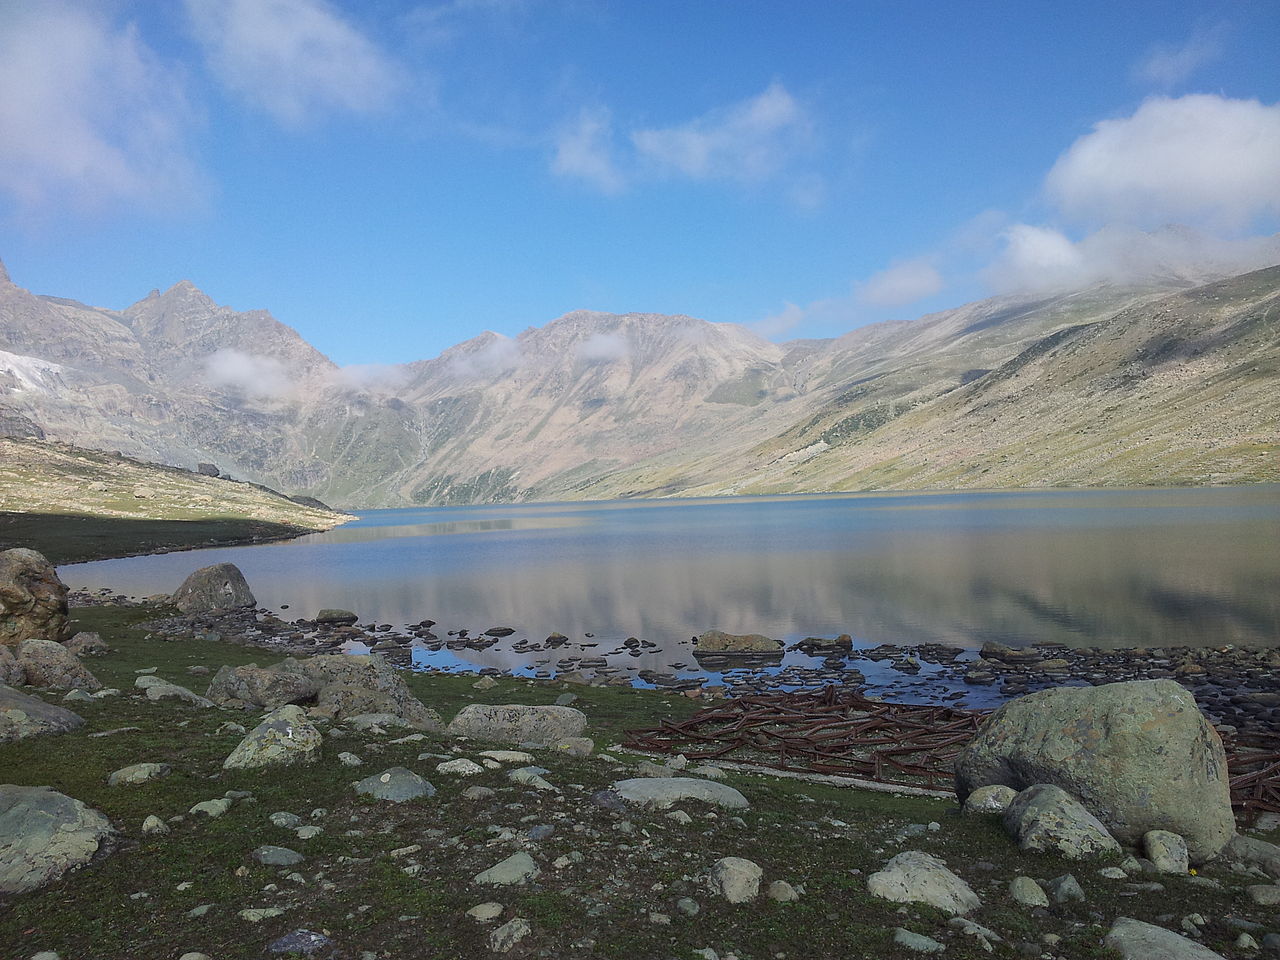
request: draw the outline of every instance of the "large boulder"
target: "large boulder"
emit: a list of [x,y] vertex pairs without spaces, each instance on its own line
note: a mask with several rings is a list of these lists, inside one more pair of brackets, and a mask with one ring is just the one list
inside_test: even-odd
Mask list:
[[0,684],[0,743],[15,741],[34,736],[67,732],[83,725],[85,720],[71,711]]
[[956,760],[956,791],[962,802],[974,789],[999,783],[1021,790],[1040,783],[1057,785],[1082,802],[1120,842],[1135,846],[1150,829],[1168,830],[1185,838],[1192,861],[1198,864],[1214,857],[1236,832],[1230,803],[1225,755],[1221,738],[1200,712],[1192,696],[1172,680],[1120,682],[1091,688],[1055,688],[1019,698],[997,710]]
[[0,894],[17,894],[36,889],[93,859],[112,835],[111,823],[104,815],[79,801],[45,787],[20,786],[0,784]]
[[695,800],[722,807],[742,809],[750,806],[749,802],[741,792],[727,785],[708,780],[686,777],[639,777],[615,782],[609,789],[623,800],[651,809],[665,809],[687,800]]
[[323,740],[322,735],[308,720],[304,711],[296,705],[287,705],[271,713],[241,741],[223,763],[223,769],[247,769],[312,762],[318,759]]
[[69,689],[98,690],[103,686],[74,654],[59,642],[45,639],[29,639],[22,642],[17,651],[17,662],[23,669],[26,683],[35,687],[64,690]]
[[333,654],[313,657],[299,661],[287,660],[278,667],[279,671],[301,675],[318,685],[316,715],[342,721],[348,717],[370,713],[388,713],[401,718],[415,728],[434,731],[443,730],[443,722],[436,712],[428,708],[415,697],[396,670],[376,655],[356,655]]
[[66,640],[69,636],[67,595],[68,589],[58,578],[55,567],[40,553],[26,548],[16,548],[0,552],[0,645],[14,647],[28,639]]
[[964,915],[980,907],[980,900],[966,882],[949,870],[944,862],[933,855],[920,851],[904,851],[891,859],[882,870],[871,875],[867,882],[868,892],[877,897],[899,903],[925,903],[954,915]]
[[1037,784],[1017,794],[1003,813],[1005,828],[1018,840],[1021,850],[1051,852],[1073,860],[1120,852],[1119,845],[1100,821],[1065,791],[1053,784]]
[[1121,916],[1115,921],[1104,942],[1105,946],[1119,953],[1123,960],[1224,960],[1220,954],[1179,934],[1149,923]]
[[255,607],[256,600],[240,570],[232,563],[220,563],[195,570],[172,595],[171,601],[183,613],[201,613]]
[[269,668],[261,668],[254,664],[236,667],[224,665],[215,674],[206,693],[208,699],[219,705],[248,709],[263,709],[272,710],[284,705],[303,703],[314,699],[321,688],[317,680],[304,674]]
[[450,736],[505,743],[553,743],[581,735],[586,726],[587,718],[581,711],[567,706],[536,706],[515,704],[497,705],[471,704],[464,707],[449,724],[447,731]]

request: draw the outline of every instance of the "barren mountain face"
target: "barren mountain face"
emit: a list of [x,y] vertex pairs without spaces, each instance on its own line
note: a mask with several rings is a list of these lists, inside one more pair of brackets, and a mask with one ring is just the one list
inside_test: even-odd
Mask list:
[[775,345],[738,326],[675,316],[575,312],[511,339],[487,332],[434,358],[364,375],[342,370],[265,311],[239,312],[222,307],[185,281],[118,312],[33,294],[12,283],[0,266],[0,429],[177,465],[214,462],[231,474],[348,507],[619,497],[894,488],[1277,480],[1277,406],[1265,400],[1280,393],[1279,267],[1197,287],[1180,276],[1128,287],[1104,285],[1050,296],[999,297],[909,321],[866,326],[837,339]]

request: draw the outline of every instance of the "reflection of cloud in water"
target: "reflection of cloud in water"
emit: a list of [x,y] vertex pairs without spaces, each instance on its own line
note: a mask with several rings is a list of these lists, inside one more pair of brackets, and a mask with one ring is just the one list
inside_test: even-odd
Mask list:
[[630,634],[667,646],[669,653],[622,661],[659,670],[688,651],[675,643],[708,628],[781,637],[848,633],[865,644],[939,642],[973,648],[988,638],[1015,644],[1056,641],[1078,646],[1273,644],[1280,642],[1280,488],[1258,487],[1183,491],[1082,491],[781,499],[687,503],[585,504],[380,511],[339,530],[289,543],[64,566],[63,578],[75,586],[108,586],[136,596],[171,590],[194,568],[227,559],[240,565],[262,604],[302,617],[331,606],[355,609],[365,621],[400,624],[435,618],[441,630],[510,625],[536,641],[557,630],[576,638],[589,631],[603,638],[596,654]]

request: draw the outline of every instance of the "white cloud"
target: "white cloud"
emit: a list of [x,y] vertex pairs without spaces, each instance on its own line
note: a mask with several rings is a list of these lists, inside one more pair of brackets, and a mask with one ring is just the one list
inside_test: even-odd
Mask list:
[[859,289],[859,297],[863,302],[876,306],[896,307],[912,303],[939,292],[945,284],[940,273],[928,259],[921,258],[912,260],[899,261],[869,278]]
[[332,382],[340,388],[378,393],[393,392],[407,384],[410,378],[411,372],[407,366],[402,364],[353,364],[341,367],[331,373]]
[[208,356],[205,362],[205,378],[210,385],[255,398],[280,398],[289,393],[293,387],[282,363],[275,358],[251,354],[225,347]]
[[769,339],[781,336],[800,324],[806,319],[808,315],[805,309],[793,303],[788,302],[781,311],[763,318],[751,324],[750,329],[760,336]]
[[777,174],[811,139],[812,125],[805,108],[779,83],[775,82],[759,95],[730,107],[712,112],[679,126],[634,131],[630,137],[640,155],[664,171],[674,172],[695,179],[725,179],[749,182],[761,181]]
[[1102,228],[1077,242],[1055,229],[1016,223],[1004,232],[1004,249],[984,274],[984,279],[999,292],[1036,292],[1079,288],[1101,282],[1121,283],[1170,280],[1195,283],[1280,263],[1280,237],[1221,238],[1182,227],[1168,227],[1149,233],[1127,226],[1114,225]]
[[122,202],[154,208],[188,205],[204,191],[202,181],[186,141],[194,117],[184,97],[183,73],[155,56],[134,25],[113,23],[103,7],[50,1],[36,4],[4,4],[0,33],[0,189],[10,194],[29,212],[63,204],[87,210]]
[[1134,67],[1134,74],[1141,81],[1166,90],[1184,82],[1201,67],[1221,57],[1224,50],[1225,25],[1219,24],[1212,28],[1198,30],[1182,45],[1157,45]]
[[557,136],[555,156],[551,167],[554,173],[584,180],[606,193],[616,193],[624,187],[624,179],[613,160],[612,127],[609,111],[603,109],[583,109],[575,122],[564,127]]
[[1131,117],[1102,121],[1078,140],[1058,159],[1046,178],[1047,193],[1069,217],[1097,223],[1122,222],[1149,226],[1172,222],[1204,224],[1220,229],[1239,229],[1268,214],[1280,214],[1280,106],[1201,94],[1177,98],[1157,97],[1146,100]]
[[575,352],[579,359],[589,363],[594,362],[606,362],[623,358],[630,352],[630,345],[626,337],[620,334],[612,332],[600,332],[592,335],[578,345]]
[[491,377],[505,372],[517,366],[521,359],[521,350],[518,341],[487,330],[478,337],[457,346],[446,352],[447,361],[446,374],[459,379],[467,379],[481,377]]
[[203,45],[210,70],[230,89],[288,126],[300,126],[331,109],[367,114],[386,106],[398,86],[398,71],[389,57],[324,0],[185,0],[196,38]]

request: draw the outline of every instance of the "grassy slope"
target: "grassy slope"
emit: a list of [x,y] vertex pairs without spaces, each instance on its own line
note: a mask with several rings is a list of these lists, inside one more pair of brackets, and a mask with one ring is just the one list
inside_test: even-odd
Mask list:
[[[620,775],[609,762],[539,755],[564,799],[512,786],[499,770],[463,780],[434,773],[435,759],[418,761],[418,752],[447,753],[451,744],[438,738],[394,746],[395,734],[325,741],[321,763],[285,771],[223,772],[220,763],[240,737],[215,731],[226,720],[252,717],[127,697],[76,706],[89,723],[73,734],[0,746],[0,781],[50,785],[105,811],[122,833],[120,850],[42,891],[0,905],[0,956],[20,957],[53,948],[64,957],[171,958],[193,949],[221,958],[260,957],[265,944],[295,927],[327,931],[352,954],[371,949],[380,957],[490,957],[483,929],[463,915],[474,904],[495,899],[532,923],[531,951],[554,957],[681,958],[706,945],[747,958],[907,956],[888,942],[896,925],[948,940],[950,958],[986,957],[975,941],[946,929],[943,917],[927,907],[898,907],[867,896],[864,878],[900,849],[889,836],[905,823],[938,820],[944,830],[908,844],[940,854],[973,885],[988,905],[974,918],[1018,943],[1052,931],[1066,938],[1056,956],[1097,957],[1104,927],[1117,913],[1147,919],[1196,911],[1215,919],[1205,943],[1231,957],[1234,932],[1216,920],[1232,912],[1271,923],[1264,910],[1242,907],[1236,879],[1221,893],[1168,877],[1166,893],[1116,899],[1116,883],[1096,877],[1096,867],[1017,853],[993,822],[958,819],[951,803],[742,775],[730,778],[754,803],[739,825],[686,804],[695,819],[684,827],[657,813],[627,812],[636,832],[624,833],[623,816],[592,806],[588,797]],[[89,664],[103,682],[130,692],[137,668],[155,666],[162,676],[202,689],[187,666],[272,662],[270,653],[218,642],[163,642],[133,628],[139,609],[99,608],[76,611],[82,627],[102,631],[115,651]],[[573,687],[599,746],[606,746],[626,728],[688,714],[695,706],[678,696],[626,689]],[[766,877],[805,885],[799,903],[731,906],[698,889],[690,879],[727,855],[746,856],[763,865]],[[409,675],[414,692],[447,717],[468,701],[550,703],[564,687],[508,678],[484,695],[472,690],[473,677]],[[532,852],[545,871],[538,883],[516,888],[476,888],[469,877],[513,852],[512,844],[486,844],[491,823],[523,831],[531,823],[555,823],[555,833]],[[1051,918],[1033,920],[1009,902],[1003,888],[1015,866],[1041,879],[1073,871],[1090,896],[1087,904],[1056,907]],[[397,764],[425,774],[439,789],[437,797],[393,808],[356,800],[349,782]],[[251,790],[255,801],[238,803],[219,821],[191,818],[160,839],[140,835],[145,815],[173,816],[231,789]],[[250,850],[269,842],[304,852],[302,886],[248,860]],[[142,760],[170,762],[176,770],[169,778],[133,787],[107,788],[108,772]],[[266,820],[277,809],[307,815],[323,807],[322,835],[304,842]],[[236,916],[241,908],[290,903],[286,915],[254,925]],[[408,877],[388,851],[420,843],[421,873]],[[491,800],[464,801],[461,790],[478,782],[498,791]],[[692,896],[703,910],[689,919],[673,908],[680,896]],[[548,866],[557,856],[578,851],[586,860],[559,871]],[[348,769],[335,760],[344,749],[366,758],[365,766]],[[88,733],[123,726],[142,729],[92,740]],[[670,927],[649,922],[651,909],[672,916]],[[198,904],[213,904],[202,919],[186,916]],[[598,837],[572,831],[575,823],[600,831]]]
[[140,462],[109,453],[32,440],[0,439],[0,549],[19,546],[35,548],[59,563],[240,542],[283,538],[333,527],[349,518],[343,515],[298,504],[281,495],[256,486]]

